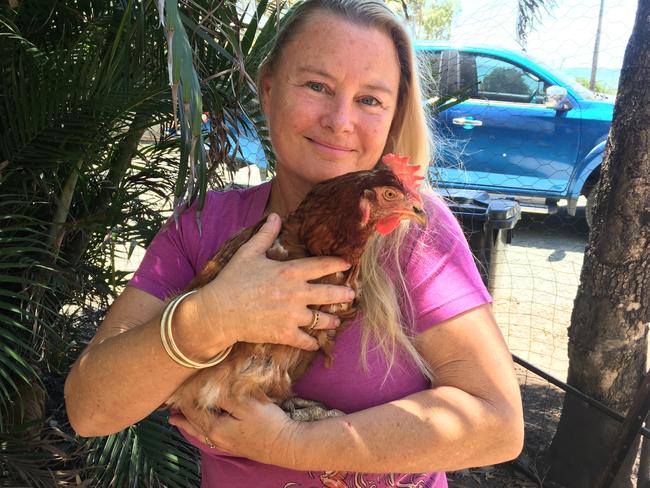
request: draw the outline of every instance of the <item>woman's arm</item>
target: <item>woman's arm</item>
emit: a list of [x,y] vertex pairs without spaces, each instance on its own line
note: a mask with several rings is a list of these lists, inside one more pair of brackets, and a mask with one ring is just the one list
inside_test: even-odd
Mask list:
[[[311,258],[286,262],[271,261],[264,255],[279,232],[279,219],[270,219],[249,242],[243,245],[228,264],[214,280],[181,302],[173,317],[174,336],[181,350],[192,359],[203,363],[236,341],[282,343],[305,349],[317,349],[317,341],[299,328],[308,323],[313,315],[306,305],[346,302],[352,299],[352,291],[346,287],[309,284],[308,280],[347,269],[348,265],[338,258]],[[96,436],[114,433],[142,419],[164,403],[181,384],[196,371],[176,364],[166,353],[160,340],[160,320],[164,303],[153,295],[128,286],[113,304],[96,335],[72,368],[65,385],[66,409],[73,428],[82,436]],[[338,318],[322,313],[317,329],[334,328],[338,323]]]
[[[292,422],[276,406],[255,404],[232,406],[233,418],[223,417],[216,418],[209,437],[219,448],[263,462],[301,470],[327,470],[369,472],[417,472],[446,471],[501,462],[514,458],[521,451],[523,440],[523,420],[520,394],[510,354],[495,321],[489,305],[483,305],[435,326],[420,334],[418,342],[421,353],[431,366],[435,376],[434,387],[399,400],[345,416],[311,423]],[[182,415],[170,420],[199,438],[203,438]]]
[[[164,302],[146,292],[128,286],[123,293],[116,299],[94,338],[73,366],[66,380],[65,395],[67,413],[72,426],[79,435],[86,436],[107,435],[121,430],[145,417],[163,403],[194,371],[180,366],[170,359],[163,347],[160,339],[159,324]],[[196,322],[188,313],[188,309],[197,310],[189,298],[178,308],[174,318],[174,329],[179,332]],[[184,343],[183,350],[198,357],[198,349]],[[221,347],[225,348],[228,344],[224,342]],[[215,340],[214,347],[220,348]]]
[[[431,366],[434,374],[434,388],[388,404],[345,417],[303,427],[305,434],[299,434],[300,449],[305,449],[304,469],[316,464],[325,465],[327,461],[314,456],[313,445],[319,438],[323,450],[342,454],[333,458],[342,464],[328,469],[373,472],[411,472],[448,471],[503,462],[517,456],[523,447],[523,418],[520,394],[510,354],[495,321],[489,305],[484,305],[432,327],[420,335],[420,352]],[[332,435],[324,435],[327,429]]]

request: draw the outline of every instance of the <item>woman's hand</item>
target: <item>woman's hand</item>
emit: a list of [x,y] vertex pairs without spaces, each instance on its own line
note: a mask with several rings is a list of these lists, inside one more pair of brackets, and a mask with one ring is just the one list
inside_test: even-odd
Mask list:
[[[314,257],[281,262],[268,259],[265,254],[272,245],[281,228],[280,217],[271,213],[258,233],[242,246],[214,280],[202,288],[197,294],[206,326],[219,333],[230,343],[239,342],[286,344],[308,350],[318,350],[318,341],[300,329],[312,321],[313,313],[307,305],[315,305],[348,302],[354,298],[354,293],[349,287],[308,283],[313,280],[329,274],[347,270],[350,265],[340,258],[328,257]],[[320,312],[317,329],[333,329],[341,323],[336,316]]]
[[184,411],[170,416],[169,423],[183,430],[188,434],[211,447],[239,456],[265,463],[293,467],[295,440],[306,423],[293,421],[276,405],[272,403],[263,404],[251,398],[244,404],[232,404],[227,407],[231,412],[213,416],[209,432],[203,432],[198,425],[199,414],[197,410]]

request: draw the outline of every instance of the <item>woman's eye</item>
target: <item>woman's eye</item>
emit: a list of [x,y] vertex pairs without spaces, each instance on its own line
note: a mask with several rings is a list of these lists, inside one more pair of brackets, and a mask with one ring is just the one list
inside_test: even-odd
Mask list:
[[365,96],[360,99],[360,103],[371,106],[376,106],[380,105],[380,102],[375,97],[369,96]]
[[324,85],[322,83],[316,82],[308,82],[307,85],[311,90],[318,92],[323,92],[325,89]]

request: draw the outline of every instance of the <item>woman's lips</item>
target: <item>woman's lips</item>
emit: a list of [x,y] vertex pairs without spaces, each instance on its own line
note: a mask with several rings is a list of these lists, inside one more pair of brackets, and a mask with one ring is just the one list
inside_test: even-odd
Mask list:
[[318,150],[325,152],[342,155],[347,154],[354,150],[347,148],[335,145],[307,137],[308,140],[315,145]]

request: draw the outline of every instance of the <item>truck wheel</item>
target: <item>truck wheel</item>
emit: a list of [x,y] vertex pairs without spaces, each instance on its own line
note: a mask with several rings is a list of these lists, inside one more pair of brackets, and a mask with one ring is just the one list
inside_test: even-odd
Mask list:
[[585,216],[589,229],[591,229],[593,225],[594,211],[596,197],[595,193],[595,188],[592,188],[586,196]]

